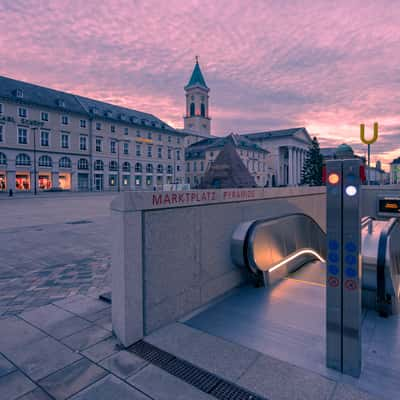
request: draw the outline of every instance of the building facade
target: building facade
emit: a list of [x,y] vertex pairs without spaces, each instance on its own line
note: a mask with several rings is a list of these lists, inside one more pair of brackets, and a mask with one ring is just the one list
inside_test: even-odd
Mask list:
[[186,182],[193,187],[200,185],[205,174],[217,157],[228,141],[232,143],[238,155],[256,182],[257,186],[272,186],[274,171],[268,162],[268,151],[264,149],[242,136],[235,134],[231,134],[225,137],[213,137],[204,139],[193,144],[187,147],[185,154],[186,165],[185,169],[186,177]]
[[295,186],[301,184],[301,174],[308,151],[312,141],[307,131],[304,127],[281,130],[260,132],[243,134],[243,136],[269,152],[269,163],[273,172],[272,182],[274,186]]
[[390,165],[390,183],[393,184],[400,184],[400,157],[399,157],[395,159],[394,159]]
[[0,190],[7,191],[75,190],[80,191],[152,190],[160,187],[164,184],[184,182],[184,162],[185,134],[174,129],[152,115],[71,94],[49,89],[0,76]]

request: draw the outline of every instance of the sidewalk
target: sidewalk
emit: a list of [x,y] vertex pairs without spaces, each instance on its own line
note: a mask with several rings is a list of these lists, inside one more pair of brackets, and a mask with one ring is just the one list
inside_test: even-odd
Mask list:
[[[122,348],[112,334],[110,305],[97,299],[81,295],[77,295],[27,312],[14,317],[0,318],[0,398],[6,400],[28,400],[71,399],[75,400],[174,399],[230,399],[221,395],[217,397],[209,395],[158,367],[156,361],[151,363]],[[356,399],[370,400],[374,398],[343,383],[339,383],[317,374],[205,333],[180,323],[174,323],[145,338],[145,341],[179,358],[230,382],[270,400],[301,399],[351,400]],[[249,400],[255,397],[245,397]]]

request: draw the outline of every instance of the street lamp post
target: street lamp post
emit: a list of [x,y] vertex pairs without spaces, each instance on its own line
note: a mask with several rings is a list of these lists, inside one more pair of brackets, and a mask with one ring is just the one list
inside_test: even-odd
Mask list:
[[117,175],[118,182],[117,184],[118,192],[120,192],[120,147],[119,143],[120,141],[119,139],[115,140],[117,141]]
[[35,126],[33,129],[32,127],[33,137],[33,150],[34,158],[33,162],[34,176],[34,195],[37,195],[37,180],[36,161],[36,132],[37,128]]

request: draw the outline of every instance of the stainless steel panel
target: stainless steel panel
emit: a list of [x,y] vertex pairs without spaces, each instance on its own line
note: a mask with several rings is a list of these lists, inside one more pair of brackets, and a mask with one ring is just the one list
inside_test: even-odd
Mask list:
[[342,261],[343,296],[342,298],[343,306],[342,315],[343,343],[342,354],[343,372],[356,377],[360,376],[361,370],[361,320],[362,314],[361,291],[362,280],[361,257],[361,253],[360,249],[361,241],[360,184],[360,170],[361,160],[343,160],[343,208]]
[[311,250],[316,253],[322,258],[326,258],[325,234],[316,222],[310,217],[304,214],[290,214],[270,219],[246,222],[239,225],[235,230],[232,236],[231,245],[231,255],[235,264],[241,267],[249,267],[254,274],[266,273],[281,263],[285,264],[282,268],[286,267],[285,271],[288,273],[302,265],[306,262],[318,258],[310,252],[293,257],[301,250]]
[[[327,162],[327,237],[326,284],[326,361],[328,367],[341,371],[342,369],[342,293],[341,289],[342,279],[342,255],[341,251],[342,245],[342,161],[333,160]],[[333,174],[338,174],[339,180],[335,183],[331,183],[329,177]]]

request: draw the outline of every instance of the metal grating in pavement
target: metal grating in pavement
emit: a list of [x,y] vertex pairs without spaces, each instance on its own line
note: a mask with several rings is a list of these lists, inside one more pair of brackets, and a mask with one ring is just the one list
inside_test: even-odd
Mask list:
[[140,340],[128,348],[127,350],[162,369],[174,376],[180,379],[202,391],[220,400],[266,400],[266,399],[215,375],[173,355],[150,344],[142,340]]

